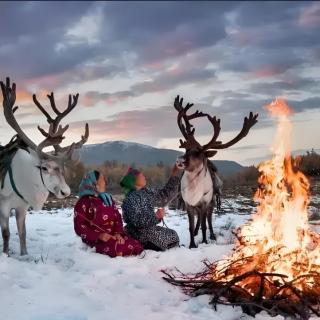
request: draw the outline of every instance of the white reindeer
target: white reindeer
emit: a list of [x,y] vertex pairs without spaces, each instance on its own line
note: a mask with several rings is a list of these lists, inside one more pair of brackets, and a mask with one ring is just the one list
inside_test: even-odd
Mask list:
[[[53,119],[37,100],[36,95],[33,95],[33,99],[36,105],[46,117],[50,126],[48,133],[38,126],[38,128],[45,138],[38,146],[29,138],[25,134],[16,121],[14,114],[18,107],[14,106],[16,98],[16,86],[14,82],[11,87],[9,78],[7,78],[6,83],[0,82],[3,98],[4,116],[9,125],[16,131],[17,135],[5,146],[0,146],[0,180],[1,184],[0,195],[0,222],[3,240],[3,252],[9,254],[9,240],[10,236],[9,225],[10,210],[15,209],[17,226],[20,240],[20,249],[21,255],[27,254],[26,239],[26,230],[25,221],[27,209],[31,207],[35,210],[40,210],[51,191],[58,198],[64,198],[70,195],[70,187],[65,183],[64,172],[64,165],[66,161],[70,161],[74,150],[80,148],[87,141],[89,134],[89,128],[87,123],[85,127],[85,133],[80,141],[63,148],[59,145],[65,137],[63,135],[68,128],[68,125],[63,127],[58,123],[76,106],[79,95],[69,96],[68,108],[61,112],[56,108],[53,92],[48,96],[52,108],[56,115]],[[45,153],[43,149],[49,146],[54,146],[54,153]]]
[[[197,111],[193,114],[187,115],[187,111],[194,105],[189,103],[183,108],[183,99],[177,96],[174,103],[174,107],[178,112],[177,120],[178,126],[185,140],[185,141],[180,140],[180,148],[186,149],[185,154],[178,158],[178,164],[184,171],[181,181],[181,194],[186,206],[189,220],[190,244],[189,248],[195,248],[196,246],[194,239],[198,232],[201,224],[203,239],[202,243],[207,243],[206,234],[206,219],[207,219],[210,232],[210,239],[215,240],[216,238],[213,231],[212,222],[212,215],[215,202],[215,196],[220,196],[222,185],[222,181],[217,174],[217,170],[209,159],[214,156],[217,152],[216,150],[228,148],[246,136],[251,128],[257,121],[258,114],[254,115],[251,111],[249,117],[245,117],[242,130],[235,138],[224,144],[217,139],[220,133],[220,118],[212,117],[208,114]],[[202,117],[207,117],[214,129],[213,137],[207,144],[202,145],[194,138],[195,129],[189,121]],[[195,228],[194,224],[195,216],[199,217]]]

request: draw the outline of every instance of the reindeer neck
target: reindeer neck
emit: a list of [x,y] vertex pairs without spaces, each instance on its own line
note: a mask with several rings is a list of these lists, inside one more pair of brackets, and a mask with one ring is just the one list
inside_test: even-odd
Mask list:
[[193,177],[197,177],[199,176],[203,173],[206,173],[207,169],[207,166],[204,162],[202,168],[191,172],[189,172],[187,170],[188,176],[195,178]]
[[212,183],[210,174],[208,174],[208,169],[205,163],[204,166],[196,172],[188,172],[182,180],[181,190],[182,194],[182,197],[187,204],[191,206],[195,206],[202,202],[208,203],[212,196]]
[[195,182],[197,180],[201,177],[204,176],[205,178],[207,171],[207,166],[203,165],[203,167],[201,169],[196,172],[187,172],[187,174],[186,176],[189,183]]
[[47,197],[49,193],[46,187],[43,185],[40,173],[40,171],[36,166],[41,162],[36,155],[32,154],[26,150],[18,150],[14,157],[13,156],[11,164],[12,176],[10,179],[10,186],[14,191],[17,196],[25,202],[30,203],[28,204],[35,208],[40,208],[43,204]]

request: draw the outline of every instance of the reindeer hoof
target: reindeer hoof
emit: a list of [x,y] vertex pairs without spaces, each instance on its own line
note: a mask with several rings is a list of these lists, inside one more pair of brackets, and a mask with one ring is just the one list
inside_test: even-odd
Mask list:
[[197,248],[196,244],[194,243],[190,243],[189,248],[189,249],[196,248]]
[[202,243],[207,244],[208,244],[208,241],[207,240],[203,240]]
[[215,235],[216,234],[211,234],[210,237],[210,239],[216,241],[217,239]]
[[3,254],[8,257],[10,257],[9,249],[8,251],[6,250],[7,251],[3,251]]

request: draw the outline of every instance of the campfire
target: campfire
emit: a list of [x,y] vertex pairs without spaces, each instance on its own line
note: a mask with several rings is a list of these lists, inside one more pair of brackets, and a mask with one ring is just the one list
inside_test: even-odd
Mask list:
[[273,158],[259,165],[259,186],[255,194],[254,199],[258,204],[256,212],[248,223],[240,227],[235,233],[237,239],[233,253],[227,258],[213,263],[205,262],[205,270],[197,274],[170,273],[164,270],[165,275],[164,279],[173,284],[181,287],[189,294],[194,295],[209,294],[213,296],[210,303],[216,308],[217,304],[241,306],[244,312],[253,315],[263,310],[267,311],[272,316],[278,315],[289,316],[301,319],[307,319],[313,315],[320,316],[320,236],[309,228],[307,210],[309,202],[309,181],[299,170],[299,159],[291,158],[291,137],[292,125],[289,118],[292,112],[284,100],[279,99],[267,106],[269,113],[277,119],[278,125],[272,148]]

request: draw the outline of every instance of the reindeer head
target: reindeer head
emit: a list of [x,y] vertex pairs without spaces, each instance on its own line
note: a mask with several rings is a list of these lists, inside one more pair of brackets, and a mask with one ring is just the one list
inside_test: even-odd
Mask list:
[[[60,146],[64,138],[64,134],[70,125],[62,127],[59,122],[73,110],[77,103],[79,94],[73,95],[69,95],[68,107],[61,113],[56,106],[53,93],[49,94],[48,96],[52,109],[57,116],[53,119],[43,106],[39,102],[35,94],[33,96],[33,101],[38,108],[46,117],[49,124],[49,130],[46,131],[38,125],[38,129],[45,138],[39,145],[35,144],[23,131],[20,127],[15,118],[14,113],[19,107],[15,106],[16,96],[16,83],[10,84],[10,78],[6,78],[6,83],[0,82],[3,98],[4,115],[7,122],[16,132],[18,136],[28,147],[31,159],[29,162],[25,157],[24,162],[34,166],[40,173],[41,180],[45,187],[52,193],[59,198],[64,198],[70,194],[70,187],[65,183],[64,170],[64,165],[72,160],[72,155],[75,149],[79,149],[87,141],[89,134],[89,128],[87,122],[85,126],[85,132],[80,141],[65,147]],[[42,150],[50,146],[54,147],[54,152],[47,153]],[[28,174],[34,174],[33,170]]]
[[[231,146],[246,136],[253,125],[257,123],[258,114],[254,115],[250,111],[249,117],[245,117],[242,129],[238,135],[233,139],[226,143],[222,143],[221,141],[217,141],[221,129],[220,124],[220,119],[217,119],[214,115],[213,117],[208,114],[197,111],[189,115],[187,114],[188,110],[194,105],[189,103],[183,108],[183,98],[177,96],[174,102],[174,108],[178,111],[177,120],[178,126],[185,140],[180,139],[180,148],[184,148],[186,151],[184,155],[178,158],[178,165],[185,170],[191,172],[201,169],[206,163],[207,159],[213,157],[219,149],[225,149]],[[195,138],[195,129],[190,121],[196,118],[200,118],[202,117],[206,117],[213,127],[213,135],[210,141],[206,145],[201,145]]]

